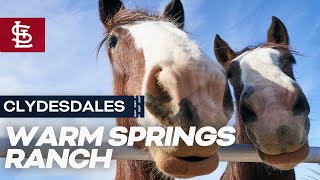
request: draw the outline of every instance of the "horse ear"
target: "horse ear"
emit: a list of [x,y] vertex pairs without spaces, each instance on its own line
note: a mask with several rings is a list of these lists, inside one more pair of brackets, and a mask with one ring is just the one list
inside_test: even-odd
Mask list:
[[184,9],[182,4],[180,0],[172,0],[165,8],[163,15],[164,16],[170,19],[174,20],[174,21],[178,26],[181,29],[185,28],[184,27],[184,22],[185,18],[184,13]]
[[274,43],[278,44],[289,45],[289,38],[286,27],[285,26],[277,17],[273,16],[272,18],[272,22],[269,28],[268,33],[268,43]]
[[121,0],[99,0],[99,9],[100,19],[103,24],[110,19],[122,8],[124,8],[123,3],[122,4]]
[[219,35],[218,34],[215,36],[214,45],[214,51],[217,59],[219,63],[223,66],[229,61],[230,61],[236,57],[236,54],[229,46],[225,41],[221,39]]

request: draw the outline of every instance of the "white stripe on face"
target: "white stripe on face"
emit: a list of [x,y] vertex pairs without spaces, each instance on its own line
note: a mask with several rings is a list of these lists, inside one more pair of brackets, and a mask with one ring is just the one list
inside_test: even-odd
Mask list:
[[[142,22],[137,22],[131,25],[126,25],[122,27],[128,30],[132,36],[135,41],[136,48],[142,49],[145,59],[146,65],[146,69],[150,68],[157,64],[173,64],[180,65],[194,63],[194,64],[203,63],[214,64],[213,66],[217,71],[221,71],[222,67],[217,63],[212,61],[198,46],[198,45],[189,38],[186,32],[183,31],[176,27],[173,23],[162,21],[144,21]],[[191,58],[193,62],[190,61]]]
[[280,57],[280,51],[270,48],[258,48],[254,50],[247,52],[234,59],[234,61],[239,61],[241,70],[242,71],[241,78],[242,82],[245,86],[247,85],[254,86],[252,87],[261,85],[266,86],[266,80],[276,84],[292,92],[296,91],[294,85],[293,87],[294,80],[292,79],[283,72],[280,67],[282,66],[279,61]]
[[[142,21],[131,24],[122,26],[122,28],[126,29],[134,40],[136,49],[142,49],[145,60],[145,72],[142,93],[144,96],[147,92],[148,77],[152,77],[151,74],[152,70],[156,67],[161,67],[162,71],[157,75],[158,82],[161,82],[162,87],[169,92],[177,108],[177,105],[182,98],[188,98],[200,110],[212,110],[213,113],[218,110],[222,112],[221,102],[223,101],[218,98],[223,96],[226,80],[222,67],[219,63],[215,62],[199,48],[197,44],[189,38],[188,34],[175,26],[173,23],[162,21]],[[147,110],[145,119],[140,121],[140,125],[161,125]],[[199,102],[204,96],[210,106],[206,108],[202,107],[204,101],[200,107]],[[220,117],[222,115],[215,113],[220,118],[213,118],[224,123],[225,117]],[[203,94],[199,93],[199,89],[206,89]],[[175,114],[178,109],[174,109],[173,110]]]

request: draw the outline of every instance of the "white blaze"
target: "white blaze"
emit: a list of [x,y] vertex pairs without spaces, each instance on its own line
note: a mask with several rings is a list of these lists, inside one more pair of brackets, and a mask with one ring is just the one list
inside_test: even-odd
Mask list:
[[242,83],[245,85],[257,86],[261,84],[262,85],[266,86],[266,80],[276,84],[281,87],[293,92],[295,91],[295,87],[293,85],[294,80],[285,74],[280,67],[284,64],[279,64],[280,52],[277,50],[270,48],[257,48],[257,49],[245,53],[241,55],[232,61],[239,61],[242,73],[241,76]]

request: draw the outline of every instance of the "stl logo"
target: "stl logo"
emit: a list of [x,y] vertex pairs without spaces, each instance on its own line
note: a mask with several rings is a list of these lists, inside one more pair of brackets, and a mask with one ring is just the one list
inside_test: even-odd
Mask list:
[[45,18],[0,18],[0,52],[45,52]]
[[[24,25],[20,25],[21,21],[15,21],[16,26],[13,26],[12,31],[12,33],[17,37],[12,39],[12,40],[16,42],[15,48],[30,48],[34,45],[27,43],[30,43],[32,39],[32,37],[28,32],[28,28],[29,30],[30,26]],[[26,40],[21,40],[20,37],[24,39]]]

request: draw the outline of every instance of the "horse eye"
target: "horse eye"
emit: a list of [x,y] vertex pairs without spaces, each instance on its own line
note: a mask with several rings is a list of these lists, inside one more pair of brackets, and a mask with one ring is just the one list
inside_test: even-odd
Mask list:
[[115,48],[118,42],[118,38],[115,36],[111,36],[110,38],[109,36],[108,43],[109,48]]
[[231,72],[227,72],[227,74],[226,74],[228,79],[231,79],[232,77],[232,73]]

